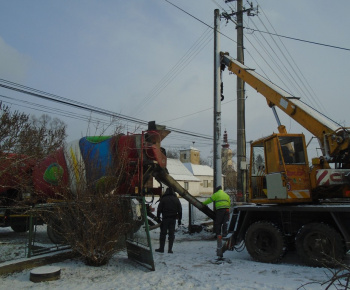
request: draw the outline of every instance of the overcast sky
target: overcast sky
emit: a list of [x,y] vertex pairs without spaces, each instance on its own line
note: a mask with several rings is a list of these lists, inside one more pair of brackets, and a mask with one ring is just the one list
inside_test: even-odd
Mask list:
[[[214,8],[229,12],[236,7],[236,3],[225,4],[225,0],[168,0],[193,16],[189,15],[163,0],[89,0],[79,1],[14,0],[1,2],[0,19],[0,78],[86,104],[147,121],[152,121],[183,130],[209,135],[213,135],[213,31],[206,25],[213,26]],[[349,77],[350,57],[349,17],[350,1],[340,0],[335,2],[310,0],[280,1],[266,0],[253,2],[254,6],[259,5],[259,15],[252,17],[245,16],[245,26],[256,30],[267,31],[294,38],[345,48],[339,49],[284,38],[280,38],[245,30],[245,64],[260,73],[288,91],[343,125],[348,125],[350,81]],[[94,132],[94,125],[75,119],[83,115],[90,116],[87,112],[0,88],[0,99],[17,109],[39,115],[46,111],[68,123],[68,141]],[[247,141],[277,132],[277,126],[271,110],[263,97],[247,86],[246,113],[246,131]],[[230,141],[236,140],[236,78],[225,71],[223,75],[225,99],[222,103],[222,131],[227,129]],[[203,152],[205,158],[213,147],[209,141],[171,133],[163,142],[166,147],[187,147],[193,144]],[[221,20],[221,50],[229,52],[232,57],[236,57],[236,30],[233,22]],[[306,132],[280,113],[282,121],[290,133]],[[73,112],[75,118],[66,118],[52,108]],[[91,118],[98,118],[109,121],[103,116],[92,114]],[[129,130],[133,131],[136,125],[129,122]],[[38,108],[43,111],[33,110],[27,107]],[[236,150],[234,141],[230,147]],[[21,99],[34,104],[24,103]],[[49,108],[38,107],[42,104]]]

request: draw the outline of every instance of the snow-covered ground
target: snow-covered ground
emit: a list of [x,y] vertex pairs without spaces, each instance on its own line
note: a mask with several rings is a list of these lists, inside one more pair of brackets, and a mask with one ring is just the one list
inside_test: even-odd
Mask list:
[[[151,271],[127,258],[126,252],[120,252],[114,255],[107,265],[100,267],[90,267],[78,260],[69,260],[53,264],[61,268],[61,276],[59,280],[47,282],[34,283],[29,280],[30,270],[26,270],[22,272],[0,277],[0,289],[137,289],[243,289],[325,289],[327,285],[320,285],[330,277],[331,273],[326,268],[313,268],[301,265],[294,253],[289,253],[280,264],[265,264],[252,261],[246,250],[239,252],[226,251],[224,255],[225,261],[216,264],[216,241],[212,238],[213,234],[205,231],[190,235],[185,233],[185,226],[178,228],[174,248],[174,254],[162,254],[154,252],[158,245],[159,229],[152,231],[151,237],[156,271]],[[187,202],[182,200],[184,211],[184,223],[187,224]],[[1,249],[3,245],[0,244],[0,253],[4,254]],[[0,232],[5,230],[0,228]]]

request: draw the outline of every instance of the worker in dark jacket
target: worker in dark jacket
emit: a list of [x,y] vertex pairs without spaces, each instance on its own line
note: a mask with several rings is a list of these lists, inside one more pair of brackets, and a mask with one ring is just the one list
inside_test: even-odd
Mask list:
[[221,235],[221,231],[222,232],[222,236],[227,236],[227,234],[228,226],[227,226],[229,219],[229,211],[231,203],[230,196],[226,193],[223,191],[221,186],[219,186],[215,189],[215,193],[209,198],[203,202],[204,206],[212,202],[214,202],[215,208],[215,215],[214,230],[217,236]]
[[160,215],[162,215],[162,220],[160,228],[161,229],[160,236],[160,245],[159,249],[154,250],[157,252],[163,253],[167,234],[168,232],[168,238],[169,242],[168,249],[168,253],[173,253],[172,249],[175,237],[175,233],[176,219],[178,220],[178,225],[181,225],[182,213],[182,207],[180,202],[172,188],[168,188],[160,200],[157,211],[157,218],[160,219]]

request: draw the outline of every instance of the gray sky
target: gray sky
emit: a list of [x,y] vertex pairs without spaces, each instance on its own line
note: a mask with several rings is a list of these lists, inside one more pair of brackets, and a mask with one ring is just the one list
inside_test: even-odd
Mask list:
[[[207,26],[163,0],[108,0],[100,1],[94,0],[76,1],[15,0],[2,2],[0,13],[0,78],[86,104],[148,121],[154,120],[167,126],[208,135],[213,134],[213,33]],[[343,125],[347,125],[350,85],[348,69],[350,65],[350,51],[282,38],[245,30],[245,64],[271,80],[280,86]],[[310,0],[280,1],[252,1],[260,6],[259,16],[245,17],[245,26],[286,36],[350,49],[349,20],[350,0],[341,0],[334,2]],[[69,140],[95,132],[95,126],[76,118],[83,115],[101,119],[108,123],[108,119],[104,117],[0,88],[0,100],[8,102],[13,108],[40,115],[44,112],[27,108],[38,108],[60,118],[68,124]],[[277,126],[272,113],[263,97],[247,86],[246,115],[246,131],[247,141],[277,132]],[[214,9],[230,11],[237,3],[225,4],[225,0],[169,0],[211,27],[213,22]],[[227,129],[230,140],[236,140],[236,78],[225,71],[223,75],[225,99],[222,103],[222,130]],[[195,141],[194,146],[201,150],[203,157],[209,156],[212,146],[209,141],[171,133],[163,142],[166,147],[188,147]],[[221,50],[229,52],[232,57],[236,57],[236,32],[234,23],[221,20]],[[279,113],[282,120],[290,133],[304,132],[309,137],[306,131]],[[73,112],[74,118],[68,118],[39,105]],[[128,129],[133,132],[137,126],[130,123]],[[232,143],[231,148],[235,150],[236,145]],[[31,105],[20,100],[36,104]]]

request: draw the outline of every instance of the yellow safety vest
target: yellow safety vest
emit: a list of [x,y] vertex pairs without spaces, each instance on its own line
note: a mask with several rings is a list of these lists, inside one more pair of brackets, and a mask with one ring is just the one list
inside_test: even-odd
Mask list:
[[206,205],[212,202],[214,202],[215,206],[215,209],[230,208],[231,202],[229,195],[222,190],[218,190],[218,191],[214,193],[211,197],[204,201],[203,204]]

